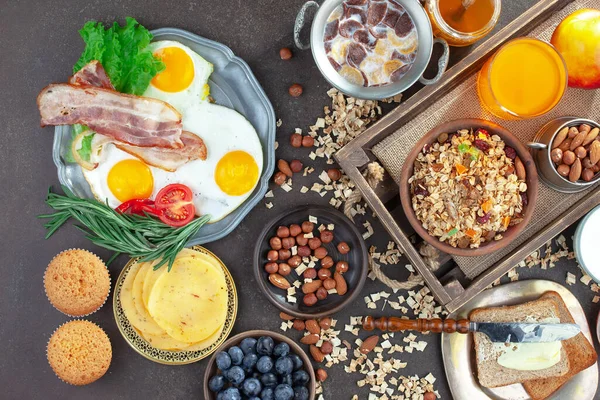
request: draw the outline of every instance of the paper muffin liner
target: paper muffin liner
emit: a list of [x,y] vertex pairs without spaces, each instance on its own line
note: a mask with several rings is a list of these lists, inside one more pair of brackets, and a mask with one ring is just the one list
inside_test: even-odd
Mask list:
[[[112,351],[112,343],[109,336],[104,329],[103,329],[97,324],[93,322],[86,319],[80,318],[76,318],[69,321],[67,321],[59,325],[48,338],[46,346],[46,356],[48,364],[56,377],[61,381],[69,385],[77,387],[81,386],[85,386],[94,382],[87,383],[89,384],[78,385],[68,382],[61,378],[50,363],[48,352],[49,345],[51,339],[58,330],[65,325],[70,323],[74,321],[85,321],[90,323],[94,325],[100,329],[107,337]],[[108,372],[108,368],[107,371],[100,377],[97,380],[101,379]],[[112,354],[111,356],[111,364],[112,362]]]
[[[79,248],[70,248],[65,250],[64,250],[54,256],[48,264],[44,272],[44,276],[43,280],[44,286],[44,291],[47,298],[52,307],[63,314],[69,317],[79,319],[86,317],[96,312],[104,306],[110,295],[112,287],[112,279],[110,273],[110,271],[103,260],[98,256],[94,253],[88,250]],[[55,258],[64,253],[73,250],[85,251],[93,256],[102,263],[102,264],[107,271],[109,280],[109,289],[105,298],[101,305],[94,310],[86,314],[79,315],[75,315],[69,314],[57,308],[52,302],[49,298],[46,288],[46,273],[48,268]]]

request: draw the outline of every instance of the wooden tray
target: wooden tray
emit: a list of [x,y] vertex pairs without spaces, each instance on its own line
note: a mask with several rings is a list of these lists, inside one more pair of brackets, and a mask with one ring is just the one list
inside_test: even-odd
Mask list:
[[575,204],[562,216],[544,227],[529,240],[473,280],[466,279],[463,273],[448,255],[443,255],[440,261],[445,266],[434,273],[428,267],[415,246],[414,239],[415,233],[404,217],[399,200],[399,187],[389,176],[374,191],[363,176],[363,172],[369,162],[376,159],[369,149],[390,135],[479,70],[489,56],[508,40],[525,35],[556,12],[569,4],[571,0],[541,0],[500,31],[488,39],[446,72],[438,84],[423,88],[337,152],[335,158],[345,172],[356,185],[363,197],[379,218],[383,225],[405,254],[415,268],[423,278],[437,300],[450,312],[455,311],[506,273],[531,253],[558,234],[572,223],[579,219],[600,202],[600,188],[594,189],[591,193]]

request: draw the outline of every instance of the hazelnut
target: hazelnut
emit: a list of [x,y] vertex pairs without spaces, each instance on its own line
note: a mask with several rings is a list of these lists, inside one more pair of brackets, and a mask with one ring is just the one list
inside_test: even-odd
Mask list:
[[291,236],[295,237],[302,233],[302,230],[299,224],[293,224],[289,226],[290,234]]
[[285,48],[281,48],[279,52],[280,58],[283,60],[288,60],[292,58],[292,52],[290,48],[284,47]]
[[587,150],[582,146],[578,146],[574,151],[575,154],[577,158],[583,159],[584,158],[587,156]]
[[323,368],[319,368],[316,372],[316,377],[318,381],[323,382],[327,379],[328,375],[326,371]]
[[298,97],[302,95],[303,91],[303,87],[299,84],[294,84],[290,86],[289,91],[290,96],[294,97]]
[[287,178],[287,176],[283,173],[279,171],[280,172],[275,173],[274,178],[274,182],[279,186],[280,186],[286,182]]
[[310,136],[303,136],[302,139],[302,146],[307,148],[315,146],[314,145],[314,138]]
[[562,164],[557,167],[557,171],[560,175],[564,177],[568,177],[570,173],[570,166],[569,166],[565,164]]
[[592,180],[594,176],[594,173],[592,169],[587,168],[583,170],[581,177],[584,181],[588,182]]
[[291,251],[287,249],[281,249],[280,251],[279,249],[278,255],[279,259],[283,261],[287,261],[291,256]]
[[341,171],[340,170],[336,168],[331,168],[333,169],[329,169],[327,172],[328,177],[333,181],[336,181],[340,179],[342,175]]
[[575,162],[576,156],[574,152],[569,150],[568,150],[563,153],[563,163],[567,165],[571,165]]
[[342,254],[346,254],[350,252],[350,248],[348,244],[345,242],[340,242],[337,246],[338,251]]
[[278,237],[272,237],[269,242],[271,249],[276,250],[280,250],[282,247],[282,242],[280,238]]
[[328,341],[324,341],[321,346],[320,349],[323,354],[328,355],[326,354],[331,354],[333,351],[333,347],[332,343]]
[[318,300],[315,294],[316,293],[310,293],[303,296],[303,303],[307,306],[312,306],[317,303],[317,299]]
[[277,263],[273,262],[268,262],[270,263],[265,264],[265,271],[270,274],[277,273],[278,271],[278,267]]
[[315,268],[307,268],[303,273],[303,278],[306,279],[316,279],[317,277],[317,272]]
[[290,236],[290,232],[288,227],[284,226],[279,226],[277,229],[276,235],[280,238],[286,238]]
[[582,164],[583,168],[593,168],[594,164],[593,165],[589,157],[587,157],[582,160]]
[[437,400],[437,396],[432,392],[425,392],[423,396],[423,400]]
[[290,167],[293,173],[299,173],[301,170],[302,172],[303,165],[304,164],[300,161],[296,159],[295,159],[290,162]]
[[326,257],[328,253],[327,249],[323,247],[320,247],[314,250],[314,256],[318,259],[320,260]]
[[327,290],[323,287],[319,287],[315,293],[318,300],[323,300],[327,298],[328,294]]
[[339,274],[344,273],[348,271],[349,267],[348,263],[345,261],[338,261],[336,265],[336,272],[341,273]]
[[293,173],[289,164],[286,160],[280,159],[277,162],[277,166],[279,170],[279,171],[283,172],[286,176],[291,178],[293,175]]
[[329,256],[325,256],[321,261],[321,267],[326,269],[331,268],[334,264],[333,258]]
[[326,244],[332,242],[334,238],[333,232],[332,232],[328,230],[325,230],[320,233],[320,238],[321,242]]
[[295,238],[291,237],[287,237],[282,239],[282,247],[285,249],[291,249],[295,244]]
[[323,282],[323,286],[326,290],[330,290],[336,287],[336,281],[332,278],[328,278]]
[[551,151],[551,159],[554,163],[559,164],[561,164],[562,163],[563,153],[561,149],[560,148],[556,148]]
[[292,268],[296,268],[297,267],[301,264],[302,260],[300,256],[296,255],[295,255],[288,259],[288,263]]
[[277,261],[279,258],[278,251],[274,250],[270,250],[267,254],[267,259],[270,261]]
[[332,319],[328,317],[327,317],[319,320],[319,327],[320,325],[321,329],[326,330],[330,328],[331,327]]
[[293,322],[293,328],[299,331],[303,331],[305,328],[305,323],[304,321],[299,319],[295,319]]
[[311,251],[309,247],[307,246],[299,246],[297,249],[297,255],[299,255],[301,257],[307,257],[311,255]]
[[290,274],[291,272],[291,267],[286,263],[280,263],[278,267],[278,273],[283,276],[286,276]]
[[306,246],[308,243],[309,238],[305,238],[303,234],[301,234],[296,236],[296,243],[300,246]]
[[308,246],[309,246],[311,250],[314,250],[320,247],[321,247],[321,240],[318,238],[310,238],[308,242]]
[[329,269],[322,268],[321,270],[320,268],[317,274],[319,279],[324,280],[330,278],[331,278],[331,270]]
[[592,166],[592,168],[591,168],[594,173],[596,173],[600,171],[600,162],[598,162],[598,163]]
[[311,233],[314,229],[314,225],[312,222],[306,221],[304,222],[303,222],[301,227],[303,232],[306,233]]
[[290,136],[290,145],[291,143],[292,147],[299,148],[302,146],[302,137],[300,134],[294,133]]

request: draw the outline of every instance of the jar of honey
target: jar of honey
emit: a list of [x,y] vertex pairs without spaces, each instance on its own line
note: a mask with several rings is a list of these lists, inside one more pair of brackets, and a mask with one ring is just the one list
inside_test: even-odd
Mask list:
[[433,31],[435,36],[445,39],[449,45],[458,47],[470,45],[487,35],[494,27],[497,23],[501,12],[501,0],[426,0],[425,7],[432,24]]

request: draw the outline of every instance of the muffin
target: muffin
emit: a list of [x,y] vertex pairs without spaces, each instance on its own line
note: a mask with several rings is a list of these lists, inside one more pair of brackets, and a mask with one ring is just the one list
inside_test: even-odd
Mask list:
[[44,277],[44,283],[46,294],[50,302],[56,309],[69,316],[78,317],[88,315],[98,310],[105,302],[109,295],[111,283],[109,273],[103,261],[94,254],[88,251],[79,249],[71,249],[62,252],[53,258],[46,270]]
[[112,350],[110,340],[104,331],[93,323],[85,320],[73,320],[62,325],[55,331],[48,342],[47,349],[47,356],[49,364],[57,376],[65,382],[74,385],[85,385],[93,382],[102,377],[108,369],[112,358]]

